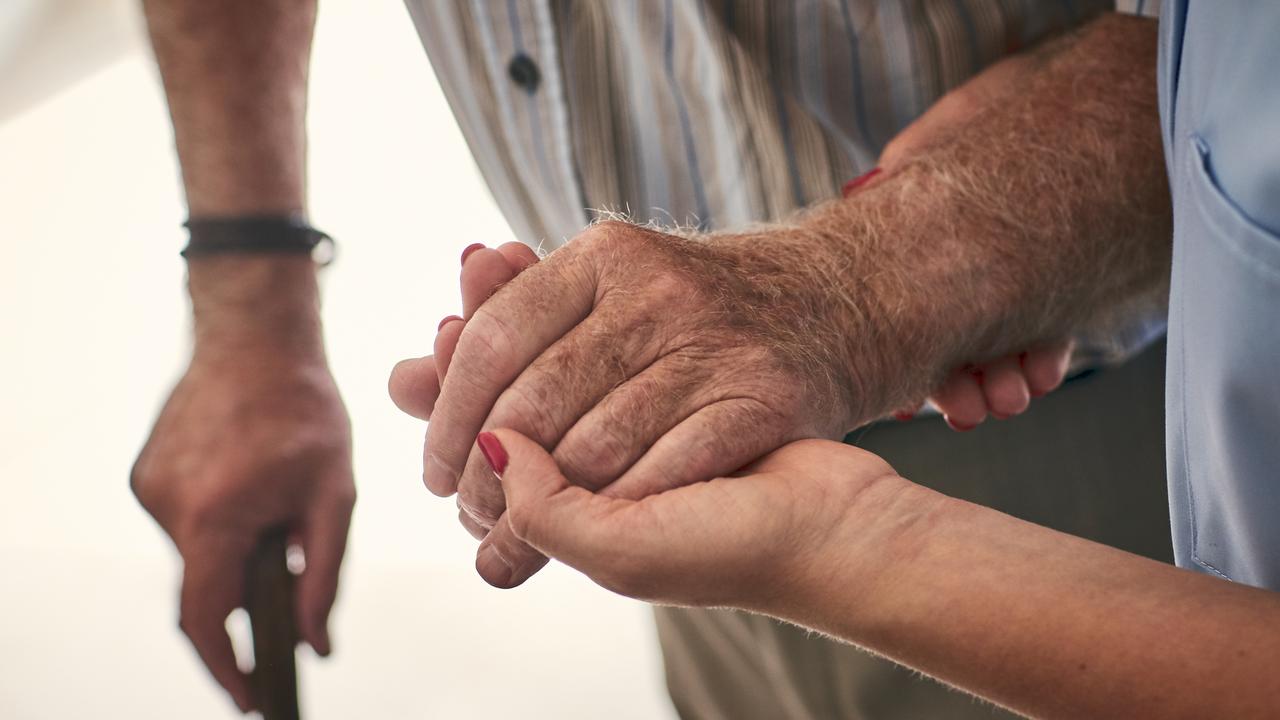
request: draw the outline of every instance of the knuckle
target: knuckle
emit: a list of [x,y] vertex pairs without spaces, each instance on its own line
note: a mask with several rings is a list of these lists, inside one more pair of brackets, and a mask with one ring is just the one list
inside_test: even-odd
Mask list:
[[150,510],[151,501],[150,484],[147,479],[146,473],[144,469],[144,462],[141,458],[132,465],[129,475],[129,486],[131,491],[134,496],[144,508]]
[[[552,398],[546,397],[535,389],[543,384],[532,378],[530,382],[520,381],[510,386],[504,393],[496,407],[489,425],[514,429],[539,442],[546,443],[555,439],[559,429],[551,410]],[[528,369],[532,373],[538,372],[532,367]]]
[[194,642],[195,638],[193,632],[190,616],[184,613],[179,616],[178,625],[179,630],[190,640]]
[[556,459],[567,479],[576,484],[595,491],[617,477],[630,463],[633,453],[634,439],[623,434],[615,423],[606,423],[599,427],[586,430],[590,437],[589,442],[580,436],[556,449]]
[[349,483],[344,485],[344,490],[342,491],[341,500],[348,508],[354,507],[358,501],[359,497],[359,494],[354,483]]
[[493,424],[526,432],[550,429],[551,419],[547,412],[545,400],[531,385],[532,383],[522,381],[512,385],[504,393],[493,413]]
[[641,228],[627,222],[615,219],[607,219],[595,223],[578,235],[581,248],[596,251],[621,249],[626,246],[626,240],[638,233],[644,232]]
[[358,497],[358,493],[354,483],[342,483],[334,492],[333,500],[337,506],[346,510],[351,510],[356,504]]
[[638,286],[627,298],[630,307],[627,316],[632,323],[644,324],[637,329],[650,334],[662,327],[671,325],[673,308],[709,308],[703,286],[697,282],[684,270],[669,265],[657,268],[652,272],[630,279]]
[[231,524],[233,519],[243,513],[244,503],[240,497],[238,483],[227,481],[210,483],[200,492],[183,499],[175,508],[185,532],[193,536],[200,536],[212,531],[220,530]]
[[492,487],[485,487],[494,483],[481,484],[474,482],[466,482],[459,485],[457,502],[459,508],[484,528],[491,529],[497,522],[504,510],[505,500],[496,498]]
[[203,635],[204,619],[205,612],[187,601],[180,610],[178,626],[185,636],[194,643],[198,642]]
[[879,163],[883,166],[889,166],[895,164],[905,151],[905,144],[900,134],[888,142],[883,149],[879,158]]
[[193,532],[197,533],[209,528],[217,527],[222,519],[222,504],[217,500],[216,496],[204,495],[189,504],[185,513],[187,527]]
[[666,235],[619,219],[605,219],[591,225],[573,239],[569,245],[573,248],[575,253],[589,257],[600,263],[601,268],[623,267],[617,264],[627,258],[646,257],[650,255],[654,244]]
[[507,520],[513,534],[522,541],[527,541],[536,521],[534,510],[527,504],[522,503],[507,508]]
[[467,324],[459,338],[455,355],[450,367],[449,379],[462,378],[478,385],[497,380],[503,376],[509,358],[513,357],[518,335],[515,329],[487,304],[481,307]]

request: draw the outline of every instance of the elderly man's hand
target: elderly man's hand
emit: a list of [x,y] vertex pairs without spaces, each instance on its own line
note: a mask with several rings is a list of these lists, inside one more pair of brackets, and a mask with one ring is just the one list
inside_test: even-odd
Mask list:
[[[208,271],[224,264],[229,278],[254,278],[273,260],[253,260],[254,267],[231,266],[232,261],[206,261],[192,272],[193,294],[200,298],[196,348],[189,368],[171,394],[133,468],[131,485],[140,502],[173,540],[184,562],[179,624],[211,672],[243,711],[253,706],[246,679],[238,669],[224,623],[229,613],[243,602],[246,561],[264,531],[284,525],[305,554],[305,568],[296,586],[296,615],[300,637],[323,656],[331,652],[327,621],[335,597],[354,499],[349,420],[319,345],[313,283],[309,258],[302,267],[267,272],[275,304],[251,300],[247,314],[229,309],[230,281],[214,286],[223,296],[216,305],[199,291]],[[295,282],[305,285],[295,295],[303,298],[297,320],[281,287]]]
[[500,520],[505,501],[474,447],[474,437],[485,427],[516,427],[551,450],[574,483],[622,496],[637,497],[732,471],[788,441],[805,437],[838,437],[867,411],[856,404],[858,379],[852,376],[831,299],[812,281],[822,269],[804,269],[801,260],[741,243],[699,243],[620,223],[598,224],[503,288],[465,324],[432,417],[425,463],[426,483],[438,495],[459,491],[461,506],[481,528],[496,527],[482,546],[477,564],[483,577],[498,586],[518,585],[545,561],[518,541]]
[[[989,409],[998,416],[1017,414],[1025,409],[1028,395],[1045,393],[1060,383],[1062,363],[1055,359],[1066,354],[1062,349],[1041,349],[995,361],[981,368],[958,371],[951,376],[933,399],[945,413],[956,413],[961,420],[952,420],[957,427],[978,423]],[[443,320],[435,345],[435,356],[401,363],[393,374],[391,382],[392,397],[403,410],[424,419],[430,417],[459,337],[465,326],[462,318],[450,317]],[[465,253],[462,280],[464,314],[469,318],[490,294],[536,261],[536,257],[523,245],[511,242],[496,251],[472,247]],[[501,531],[486,543],[487,548],[497,543],[502,555],[522,553],[517,543],[514,547],[507,530],[499,526]],[[459,515],[462,522],[479,540],[487,535],[491,524],[475,518],[464,509]],[[639,497],[653,490],[642,487],[620,493],[615,485],[609,493]],[[482,549],[479,563],[482,574],[486,573],[485,553]],[[529,560],[530,573],[540,565],[539,559]],[[976,380],[985,374],[990,379],[985,385]],[[596,479],[607,483],[609,477]]]

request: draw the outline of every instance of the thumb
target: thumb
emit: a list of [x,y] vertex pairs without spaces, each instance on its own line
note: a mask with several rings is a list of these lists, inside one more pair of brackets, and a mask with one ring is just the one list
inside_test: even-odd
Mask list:
[[479,434],[477,441],[490,466],[501,481],[507,504],[506,515],[512,531],[517,537],[540,551],[590,575],[610,560],[607,556],[620,534],[619,514],[635,503],[631,501],[597,495],[566,480],[553,459],[540,445],[514,430],[500,429]]
[[402,360],[394,366],[388,380],[388,392],[392,401],[400,410],[413,417],[423,420],[429,420],[440,391],[440,375],[437,371],[437,362],[434,356]]

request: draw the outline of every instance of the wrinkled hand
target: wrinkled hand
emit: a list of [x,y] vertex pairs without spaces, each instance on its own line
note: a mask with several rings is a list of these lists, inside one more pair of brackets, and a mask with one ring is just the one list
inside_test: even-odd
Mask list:
[[492,528],[480,549],[476,566],[487,581],[504,588],[521,583],[546,560],[516,539],[501,518],[505,500],[473,444],[483,427],[515,426],[550,449],[573,482],[621,496],[637,497],[729,472],[795,438],[839,436],[863,410],[850,404],[856,383],[830,343],[829,325],[811,309],[830,304],[803,274],[770,263],[768,251],[693,242],[619,223],[604,223],[593,227],[498,291],[464,326],[431,418],[424,480],[438,495],[458,491],[461,507],[481,529]]
[[211,672],[244,711],[253,705],[244,674],[239,671],[224,625],[227,615],[242,603],[246,560],[264,531],[284,524],[304,551],[306,566],[296,586],[296,614],[300,634],[321,656],[331,652],[327,620],[336,595],[338,576],[355,496],[351,465],[350,431],[347,414],[323,359],[290,357],[268,353],[238,354],[233,359],[219,360],[198,354],[172,393],[134,467],[131,483],[138,500],[172,538],[184,561],[180,625]]
[[[862,524],[851,532],[845,518],[875,516],[855,510],[874,496],[892,496],[895,483],[905,483],[884,460],[857,448],[832,441],[806,440],[790,443],[734,474],[632,500],[591,492],[570,482],[540,445],[511,430],[499,429],[480,438],[506,493],[508,521],[515,535],[547,555],[576,568],[607,589],[631,597],[664,604],[739,608],[787,616],[785,605],[805,588],[821,584],[832,572],[822,564],[886,542],[879,529]],[[856,588],[843,589],[848,597],[856,597]]]
[[[538,260],[523,244],[509,243],[495,251],[472,245],[464,254],[461,280],[465,318],[452,316],[442,320],[435,344],[435,356],[401,362],[393,371],[390,386],[392,398],[406,413],[429,420],[465,322],[493,292]],[[1056,347],[1032,351],[993,362],[977,369],[963,368],[953,373],[931,400],[938,405],[955,427],[963,429],[982,421],[989,410],[998,417],[1014,416],[1026,409],[1030,396],[1049,392],[1061,381],[1068,350]],[[479,540],[489,535],[490,525],[477,520],[460,508],[460,522]]]
[[[1043,396],[1057,388],[1064,379],[1074,344],[1070,339],[978,365],[956,368],[927,399],[894,413],[899,419],[908,420],[926,402],[937,408],[954,429],[966,431],[982,423],[988,414],[998,419],[1013,417],[1028,409],[1031,399]],[[429,419],[465,321],[494,292],[539,259],[528,247],[520,243],[508,243],[493,251],[474,244],[464,252],[461,285],[464,316],[447,316],[440,324],[432,356],[403,361],[393,370],[390,388],[392,398],[402,410],[425,421]],[[487,533],[462,512],[460,516],[469,529],[478,530],[478,539]]]

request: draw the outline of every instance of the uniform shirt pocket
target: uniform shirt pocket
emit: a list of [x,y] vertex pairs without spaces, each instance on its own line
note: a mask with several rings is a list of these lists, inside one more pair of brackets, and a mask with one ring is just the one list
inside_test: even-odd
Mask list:
[[1183,157],[1185,163],[1175,197],[1175,248],[1170,340],[1170,471],[1175,541],[1180,562],[1241,582],[1280,588],[1280,311],[1280,239],[1249,219],[1215,183],[1210,147],[1200,136],[1191,135]]

